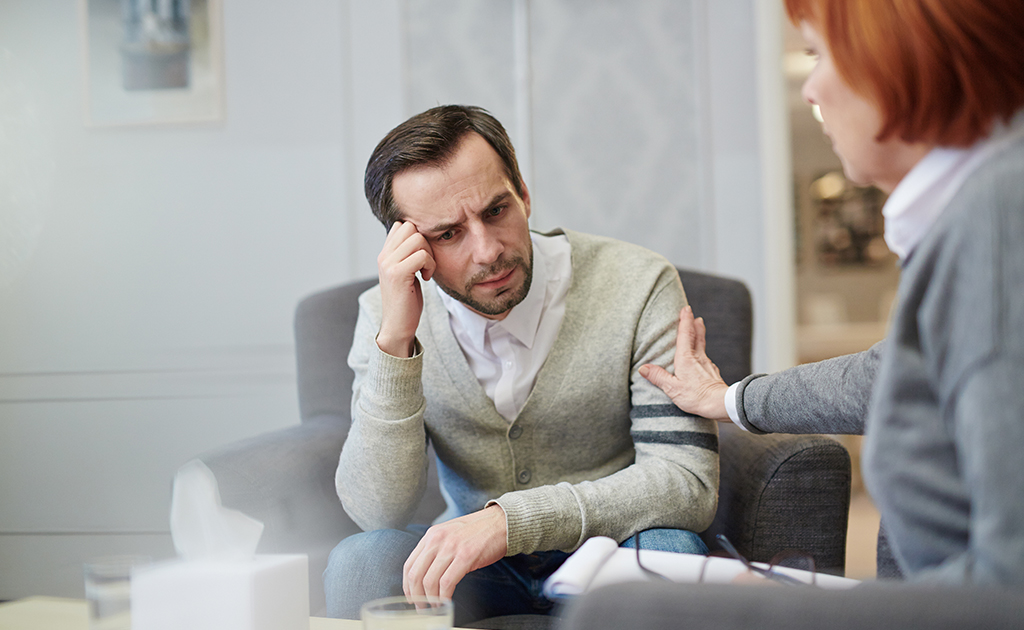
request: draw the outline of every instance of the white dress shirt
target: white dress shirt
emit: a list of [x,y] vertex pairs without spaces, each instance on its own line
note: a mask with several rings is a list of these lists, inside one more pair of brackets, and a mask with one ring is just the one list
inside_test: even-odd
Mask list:
[[449,296],[438,287],[438,292],[449,313],[449,321],[454,335],[463,351],[469,365],[500,415],[512,423],[525,405],[539,372],[556,340],[565,311],[565,303],[571,280],[570,244],[564,235],[548,236],[531,233],[534,255],[532,284],[525,299],[513,308],[503,320],[491,320],[469,309],[461,302]]
[[[883,207],[885,222],[884,238],[890,249],[905,261],[924,237],[971,173],[979,166],[1024,134],[1024,109],[1017,112],[1009,124],[997,123],[989,136],[964,149],[938,147],[932,150],[912,168],[891,193]],[[739,421],[737,406],[738,383],[730,386],[725,395],[725,406],[731,420],[746,431]]]
[[977,167],[1024,134],[1024,109],[1011,120],[1009,125],[997,124],[990,135],[969,148],[959,149],[938,147],[929,152],[899,183],[887,200],[883,208],[885,220],[885,239],[889,248],[904,261],[926,234],[967,178]]

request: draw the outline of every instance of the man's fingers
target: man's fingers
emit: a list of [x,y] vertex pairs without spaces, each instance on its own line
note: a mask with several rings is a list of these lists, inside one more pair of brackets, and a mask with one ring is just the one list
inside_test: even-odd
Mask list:
[[429,561],[427,561],[427,554],[426,549],[422,539],[407,559],[403,567],[403,590],[406,596],[411,596],[424,595],[422,575],[423,576],[429,566]]
[[400,223],[396,222],[393,226],[378,257],[378,266],[381,271],[392,270],[397,273],[394,277],[401,278],[409,277],[419,271],[424,280],[428,281],[433,275],[436,265],[429,242],[416,229],[410,222]]
[[451,596],[457,585],[468,572],[490,565],[501,559],[507,550],[506,539],[505,514],[499,505],[491,505],[480,511],[431,527],[421,540],[403,567],[403,589],[407,595]]
[[424,281],[429,281],[433,275],[436,268],[436,263],[428,244],[426,252],[427,256],[425,263],[421,266],[419,270]]
[[429,597],[438,597],[442,590],[441,586],[445,576],[451,569],[453,563],[450,557],[439,555],[434,557],[432,562],[425,572],[421,581],[423,594]]
[[[387,269],[382,271],[388,275],[388,280],[403,281],[407,279],[414,282],[414,274],[427,268],[432,274],[435,264],[429,253],[422,249],[412,249],[406,254],[396,252],[393,260],[387,262]],[[425,280],[430,279],[424,276]]]
[[405,222],[395,222],[392,226],[387,235],[379,258],[384,258],[393,252],[413,235],[417,233],[415,228],[411,223]]
[[432,258],[430,249],[424,238],[416,232],[405,238],[382,249],[381,253],[378,260],[379,266],[386,267],[396,266],[403,261],[407,260],[416,255],[423,254],[428,258]]
[[455,589],[461,581],[473,568],[458,559],[449,564],[447,568],[441,576],[438,582],[437,596],[444,598],[452,598]]
[[415,566],[405,574],[403,581],[403,590],[407,596],[447,597],[451,598],[455,589],[460,582],[469,572],[471,568],[466,562],[458,557],[452,558],[439,555],[434,557],[430,564],[421,572],[422,567]]

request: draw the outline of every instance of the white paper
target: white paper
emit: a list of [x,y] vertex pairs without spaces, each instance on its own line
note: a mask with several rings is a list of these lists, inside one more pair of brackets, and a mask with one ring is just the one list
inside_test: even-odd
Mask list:
[[222,506],[216,479],[208,467],[199,460],[194,460],[182,466],[175,477],[171,507],[171,535],[178,555],[187,560],[217,560],[250,561],[254,558],[257,546],[264,527],[263,523],[240,512]]
[[[550,598],[573,596],[610,584],[652,580],[638,565],[635,549],[621,548],[610,538],[598,537],[586,541],[544,584],[544,594]],[[729,583],[748,570],[741,562],[728,558],[645,550],[641,549],[640,555],[643,565],[673,581],[683,583]],[[798,580],[824,588],[845,589],[860,584],[858,580],[776,566],[775,571],[792,576]],[[752,563],[756,566],[767,568],[764,563]]]
[[550,598],[582,594],[586,591],[591,581],[598,573],[602,565],[616,552],[618,545],[613,539],[606,537],[594,537],[589,539],[560,566],[549,578],[544,584],[544,595]]

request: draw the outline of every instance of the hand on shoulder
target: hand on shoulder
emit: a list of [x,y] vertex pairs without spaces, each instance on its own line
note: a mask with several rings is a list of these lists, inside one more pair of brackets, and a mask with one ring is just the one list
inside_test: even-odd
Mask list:
[[674,362],[674,374],[658,366],[649,364],[639,367],[640,374],[665,392],[679,408],[688,413],[723,422],[730,422],[724,399],[728,387],[722,379],[718,367],[705,355],[706,332],[702,318],[694,318],[691,307],[685,306],[680,313]]

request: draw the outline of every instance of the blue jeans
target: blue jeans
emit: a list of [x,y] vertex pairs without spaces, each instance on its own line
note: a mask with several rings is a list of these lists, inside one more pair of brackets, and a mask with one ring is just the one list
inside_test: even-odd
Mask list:
[[[372,599],[402,594],[402,566],[425,532],[425,528],[413,526],[407,531],[385,529],[355,534],[341,541],[331,553],[324,578],[328,617],[358,619],[361,605]],[[455,626],[464,625],[483,618],[515,614],[549,614],[555,604],[541,593],[544,582],[570,555],[560,551],[546,551],[508,557],[466,575],[456,588],[453,598],[455,605]],[[706,555],[708,551],[700,537],[687,530],[657,529],[641,533],[641,549]],[[630,538],[621,546],[632,547],[634,538]]]

